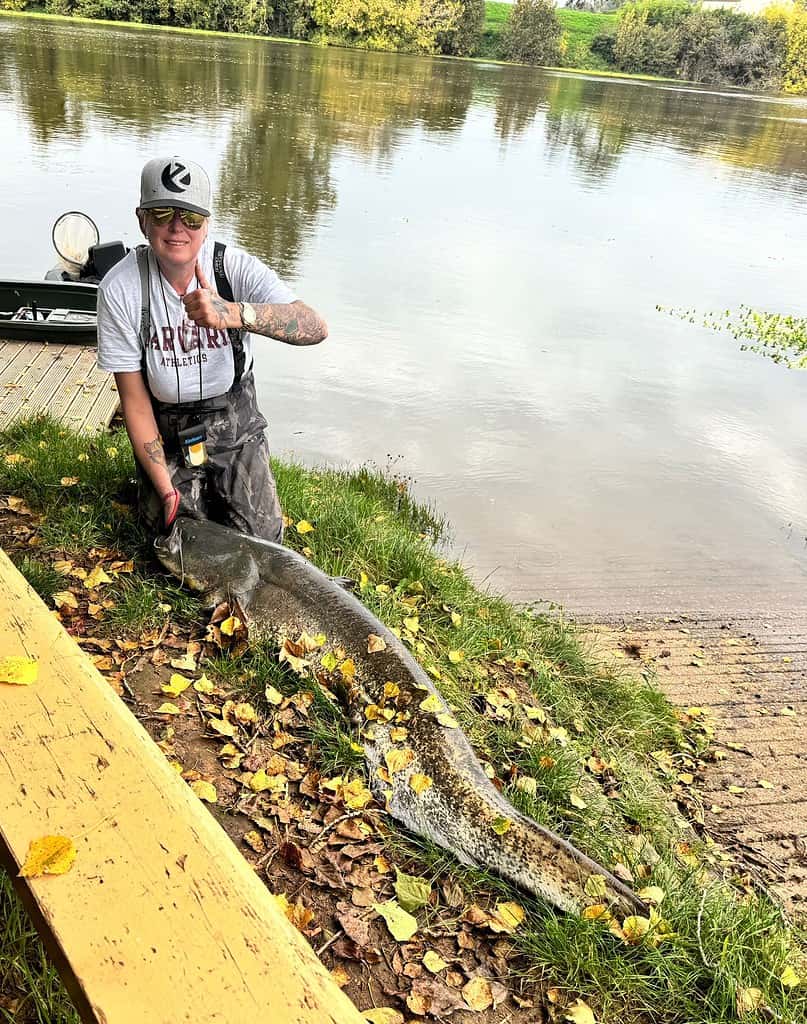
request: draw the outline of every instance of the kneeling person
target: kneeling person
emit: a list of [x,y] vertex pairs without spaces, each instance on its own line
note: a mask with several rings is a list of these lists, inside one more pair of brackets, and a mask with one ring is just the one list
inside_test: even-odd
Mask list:
[[328,335],[323,318],[299,300],[268,266],[242,250],[209,241],[210,185],[205,171],[193,162],[174,157],[151,160],[143,167],[137,218],[147,243],[130,252],[100,283],[98,298],[98,366],[115,374],[124,421],[138,464],[141,514],[152,529],[169,528],[178,514],[214,520],[245,533],[274,541],[282,540],[282,515],[270,466],[265,420],[257,408],[253,375],[253,335],[258,334],[295,345],[317,344]]

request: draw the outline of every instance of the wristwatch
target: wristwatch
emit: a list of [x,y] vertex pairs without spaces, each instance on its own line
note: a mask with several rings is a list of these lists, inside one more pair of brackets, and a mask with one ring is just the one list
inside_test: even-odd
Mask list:
[[257,315],[255,309],[251,304],[244,302],[239,302],[238,305],[240,312],[242,327],[248,330],[254,328],[257,322]]

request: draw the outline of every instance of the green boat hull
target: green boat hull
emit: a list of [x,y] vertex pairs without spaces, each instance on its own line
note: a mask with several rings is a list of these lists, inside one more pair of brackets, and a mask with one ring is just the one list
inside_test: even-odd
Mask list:
[[96,328],[97,286],[90,284],[48,281],[0,281],[0,340],[31,341],[95,345],[97,340]]

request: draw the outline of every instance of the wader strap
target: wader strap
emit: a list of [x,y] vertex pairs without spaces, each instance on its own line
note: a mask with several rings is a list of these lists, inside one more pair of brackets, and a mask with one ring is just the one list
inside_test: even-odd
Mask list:
[[[231,302],[235,301],[231,286],[224,268],[224,256],[226,245],[220,242],[214,242],[213,266],[217,292],[226,301]],[[234,363],[234,384],[238,384],[243,376],[245,364],[245,351],[243,343],[244,330],[229,327],[228,332],[233,353]]]
[[141,286],[141,308],[139,330],[139,339],[141,351],[141,370],[146,384],[146,388],[149,393],[146,365],[146,353],[149,341],[150,325],[150,294],[148,245],[139,245],[136,249],[136,254]]

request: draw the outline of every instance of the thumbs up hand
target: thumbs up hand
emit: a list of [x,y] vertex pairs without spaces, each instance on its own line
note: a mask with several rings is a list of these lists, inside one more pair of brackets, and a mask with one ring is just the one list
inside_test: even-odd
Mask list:
[[238,304],[228,302],[222,299],[208,281],[198,261],[196,262],[195,273],[199,287],[194,291],[186,293],[182,298],[187,317],[199,326],[225,330],[230,327],[238,327],[242,324]]

